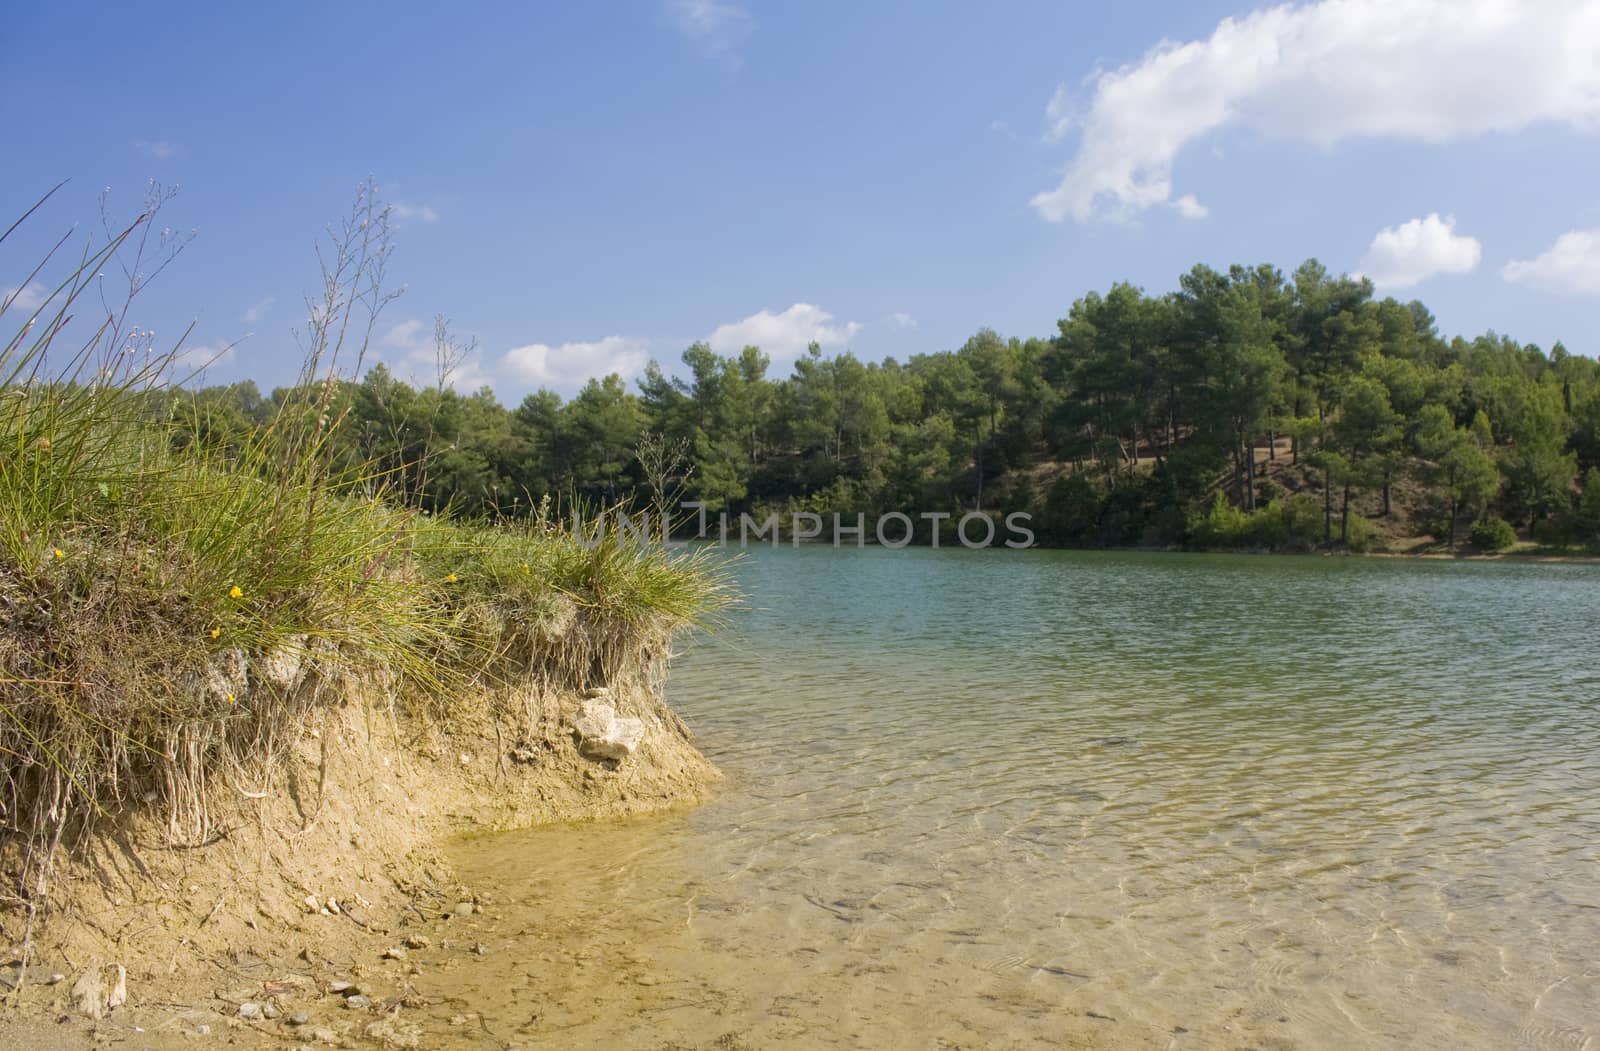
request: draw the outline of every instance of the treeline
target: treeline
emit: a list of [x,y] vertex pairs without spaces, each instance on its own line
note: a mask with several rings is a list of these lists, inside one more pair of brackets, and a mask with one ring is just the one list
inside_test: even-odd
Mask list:
[[[681,450],[687,470],[672,472],[671,486],[716,512],[877,514],[893,510],[1030,512],[1041,542],[1069,546],[1170,545],[1297,548],[1366,545],[1380,519],[1391,533],[1431,534],[1452,547],[1468,532],[1480,547],[1504,546],[1517,528],[1548,545],[1594,544],[1600,535],[1600,370],[1594,360],[1498,336],[1444,340],[1423,304],[1374,299],[1369,281],[1331,274],[1313,259],[1288,276],[1272,266],[1191,269],[1171,293],[1153,297],[1126,283],[1076,301],[1052,338],[1006,339],[984,328],[958,349],[875,363],[810,347],[786,377],[772,378],[770,358],[755,346],[725,357],[698,343],[683,352],[683,378],[670,377],[653,362],[632,391],[615,375],[590,381],[571,401],[541,390],[509,410],[486,388],[466,396],[442,387],[412,388],[378,365],[337,392],[336,456],[385,480],[417,506],[492,517],[525,515],[548,493],[558,504],[644,502],[663,480],[640,462],[640,446]],[[225,445],[266,424],[288,390],[264,398],[251,382],[187,392],[173,406],[202,444]]]

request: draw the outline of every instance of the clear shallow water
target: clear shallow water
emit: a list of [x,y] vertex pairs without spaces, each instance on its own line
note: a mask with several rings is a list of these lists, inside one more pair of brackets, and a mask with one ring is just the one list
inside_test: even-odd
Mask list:
[[468,882],[494,899],[479,935],[491,951],[417,980],[440,1016],[478,1013],[460,1035],[531,1046],[916,1047],[1600,1048],[1600,660],[1600,567],[1202,556],[808,549],[755,552],[738,570],[750,605],[723,636],[690,643],[669,692],[729,781],[711,805],[665,817],[483,838],[462,844],[456,856]]

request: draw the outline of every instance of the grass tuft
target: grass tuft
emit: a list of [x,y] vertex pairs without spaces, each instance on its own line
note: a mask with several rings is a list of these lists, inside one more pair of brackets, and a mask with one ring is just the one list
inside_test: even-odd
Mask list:
[[[191,441],[198,422],[170,409],[182,353],[154,351],[149,335],[125,326],[126,310],[87,306],[90,277],[114,266],[133,276],[152,269],[144,255],[161,194],[136,221],[77,258],[47,300],[23,319],[0,309],[0,330],[16,321],[18,332],[0,351],[0,819],[13,895],[30,904],[42,897],[51,857],[66,835],[86,832],[100,815],[131,807],[157,808],[175,842],[201,843],[214,832],[206,785],[242,772],[268,776],[308,714],[363,685],[376,685],[420,715],[443,720],[475,693],[535,682],[572,689],[604,682],[644,648],[663,655],[673,630],[712,623],[732,597],[729,582],[709,552],[574,535],[548,517],[496,526],[427,514],[392,501],[386,473],[370,465],[336,466],[328,449],[342,421],[326,396],[342,358],[358,363],[383,297],[378,286],[387,253],[386,216],[367,189],[335,237],[323,302],[313,306],[304,377],[301,399],[281,402],[270,426],[214,449]],[[129,276],[129,301],[142,282]]]

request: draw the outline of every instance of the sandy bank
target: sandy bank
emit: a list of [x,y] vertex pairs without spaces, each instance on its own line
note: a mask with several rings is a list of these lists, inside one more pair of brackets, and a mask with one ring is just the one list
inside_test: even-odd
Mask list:
[[[242,769],[206,787],[209,837],[201,844],[175,844],[168,814],[114,815],[78,844],[65,844],[51,884],[49,907],[36,918],[26,973],[20,967],[26,913],[16,908],[3,915],[7,946],[0,978],[9,988],[0,1022],[0,1044],[48,1047],[286,1046],[345,1043],[429,1047],[428,1037],[406,1018],[420,950],[472,950],[469,918],[486,904],[457,882],[435,845],[452,834],[661,810],[702,800],[719,777],[662,698],[660,664],[646,660],[586,695],[531,686],[475,700],[447,721],[406,717],[389,697],[359,689],[309,714],[285,762],[259,783]],[[577,729],[599,703],[644,731],[632,753],[619,759],[602,756]]]

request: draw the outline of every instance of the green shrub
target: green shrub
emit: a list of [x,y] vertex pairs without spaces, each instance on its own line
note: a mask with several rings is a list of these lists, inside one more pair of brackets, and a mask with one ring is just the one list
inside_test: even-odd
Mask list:
[[1192,546],[1204,548],[1240,548],[1250,546],[1252,538],[1251,517],[1247,512],[1231,505],[1224,494],[1218,491],[1207,511],[1191,515],[1188,524],[1189,541]]
[[1510,524],[1498,516],[1490,515],[1479,520],[1471,527],[1470,540],[1473,546],[1479,550],[1488,553],[1502,551],[1514,545],[1517,540],[1516,532]]
[[1532,531],[1533,539],[1540,545],[1556,548],[1566,548],[1571,546],[1574,542],[1577,529],[1575,512],[1569,510],[1558,514],[1553,517],[1539,520],[1534,523]]
[[1322,509],[1315,499],[1307,494],[1301,493],[1275,502],[1256,511],[1252,522],[1256,543],[1261,547],[1281,551],[1312,551],[1322,542],[1324,526]]
[[1362,553],[1371,549],[1373,540],[1374,530],[1368,519],[1361,515],[1352,512],[1344,525],[1345,535],[1345,546],[1350,552]]

